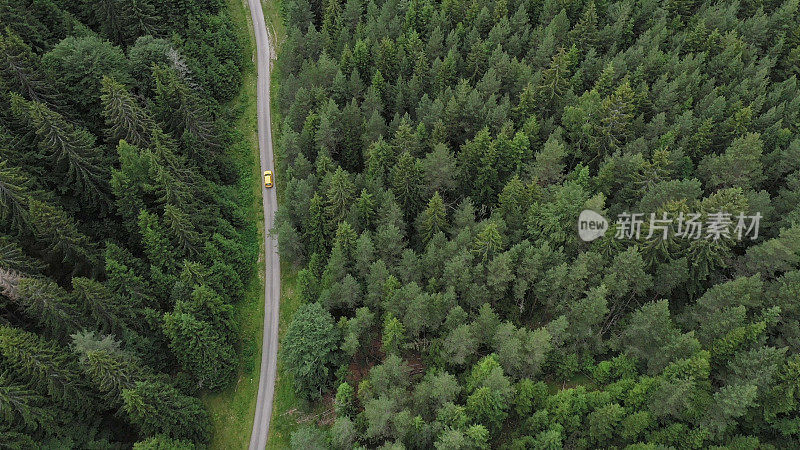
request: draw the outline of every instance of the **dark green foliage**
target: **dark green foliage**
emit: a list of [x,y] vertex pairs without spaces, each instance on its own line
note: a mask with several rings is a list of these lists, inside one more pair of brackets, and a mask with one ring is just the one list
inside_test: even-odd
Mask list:
[[53,342],[16,328],[2,327],[0,331],[0,353],[9,371],[17,378],[23,380],[41,395],[49,397],[63,408],[86,414],[95,406],[93,396],[84,382],[78,369],[76,359]]
[[8,291],[7,296],[17,303],[22,311],[29,317],[34,320],[50,334],[60,338],[64,338],[83,327],[86,321],[75,305],[67,292],[52,281],[32,278],[22,278],[17,283],[14,291]]
[[83,14],[91,18],[89,23],[99,27],[101,32],[106,38],[119,45],[131,43],[137,36],[158,34],[162,27],[162,19],[156,10],[156,3],[149,0],[140,1],[132,0],[115,1],[109,0],[102,0],[83,10]]
[[129,81],[128,63],[121,49],[94,35],[89,35],[84,37],[68,37],[60,42],[51,50],[42,56],[42,64],[45,70],[50,73],[53,78],[63,81],[66,96],[76,105],[77,113],[81,115],[82,121],[85,125],[93,129],[99,125],[101,116],[101,84],[104,76],[111,77],[124,83]]
[[203,404],[173,387],[172,382],[191,392],[215,390],[228,385],[238,364],[238,329],[231,312],[253,274],[258,249],[256,227],[246,222],[252,202],[251,190],[236,180],[239,165],[230,160],[246,147],[242,136],[231,132],[240,112],[223,111],[219,104],[235,98],[241,89],[241,72],[248,58],[222,2],[155,2],[151,0],[114,0],[94,2],[20,1],[0,0],[0,247],[0,448],[131,448],[189,448],[207,443],[211,432]]
[[[289,186],[279,214],[287,245],[281,252],[301,265],[299,291],[304,302],[320,301],[325,322],[330,313],[344,337],[336,360],[338,383],[323,386],[330,396],[338,385],[339,415],[325,436],[306,427],[296,433],[296,444],[345,448],[796,448],[798,402],[789,387],[800,345],[798,296],[800,171],[798,146],[800,91],[795,70],[800,42],[797,2],[610,2],[487,1],[336,2],[295,0],[282,3],[288,36],[277,61],[277,105],[283,118],[278,138]],[[732,214],[732,233],[740,214],[762,214],[758,238],[688,239],[674,237],[677,215],[699,212],[703,223],[720,209]],[[604,237],[585,243],[576,232],[577,217],[588,208],[606,217],[611,226]],[[623,212],[643,213],[641,237],[617,240],[613,222]],[[671,239],[661,240],[649,214],[672,217]],[[289,370],[302,370],[308,362],[294,360]]]
[[[506,2],[383,2],[287,0],[281,3],[288,33],[277,62],[275,102],[284,121],[276,126],[283,199],[276,224],[285,261],[303,264],[297,290],[306,305],[298,312],[282,343],[286,365],[303,395],[315,399],[337,387],[339,415],[328,432],[305,425],[290,438],[295,448],[437,448],[794,448],[798,437],[798,295],[800,191],[798,156],[800,30],[797,2]],[[195,386],[222,386],[232,375],[236,329],[229,310],[252,273],[253,245],[229,185],[235,181],[225,155],[229,114],[220,105],[235,96],[247,58],[218,2],[106,1],[62,4],[45,1],[0,2],[3,23],[0,52],[0,140],[0,322],[23,332],[0,350],[0,363],[12,368],[0,381],[0,399],[21,399],[0,427],[0,445],[30,447],[44,439],[64,448],[63,410],[75,411],[66,394],[44,383],[42,374],[24,364],[25,355],[41,354],[65,368],[56,378],[86,380],[80,391],[104,424],[122,420],[138,426],[140,433],[85,434],[78,447],[105,440],[180,448],[206,439],[197,405],[160,382],[158,371],[193,381]],[[582,209],[594,209],[612,221],[621,212],[655,213],[763,213],[758,240],[614,240],[613,230],[590,244],[579,239],[574,226]],[[39,408],[46,409],[56,427],[41,427]],[[51,340],[20,339],[36,332]],[[64,351],[71,333],[75,355]]]
[[332,318],[328,312],[324,310],[319,303],[314,302],[302,306],[295,314],[292,321],[283,338],[283,348],[284,356],[295,378],[295,387],[298,393],[308,398],[317,399],[328,385],[340,338]]
[[186,313],[169,313],[164,316],[165,335],[170,339],[171,348],[181,362],[183,368],[196,378],[199,388],[214,389],[226,384],[231,380],[235,368],[234,363],[234,353],[232,347],[226,343],[218,331],[214,329],[212,325]]
[[48,159],[52,170],[62,177],[62,181],[82,200],[92,205],[105,209],[107,200],[107,169],[103,168],[104,157],[101,151],[95,144],[96,138],[85,129],[76,127],[68,122],[59,114],[49,109],[46,105],[36,102],[28,102],[18,95],[12,94],[12,108],[17,119],[27,121],[35,131],[36,138],[42,157]]
[[72,272],[83,273],[94,273],[97,268],[97,256],[94,243],[84,234],[79,230],[76,222],[66,211],[54,205],[31,199],[28,212],[34,235],[45,247],[43,260],[51,264],[63,263],[68,267],[72,267]]
[[108,126],[107,133],[109,140],[113,143],[124,140],[135,146],[144,147],[149,143],[151,130],[154,125],[147,111],[139,105],[135,98],[128,92],[125,86],[112,78],[105,76],[102,81],[102,89],[103,115]]
[[44,397],[27,388],[22,384],[14,383],[4,377],[0,378],[0,406],[2,406],[4,425],[18,426],[22,429],[33,430],[39,428],[46,429],[50,427],[53,421],[52,412],[46,408],[41,407],[44,403]]
[[174,438],[204,443],[208,440],[209,432],[209,420],[208,415],[199,400],[183,395],[171,386],[156,382],[137,382],[133,388],[122,390],[122,396],[124,403],[122,410],[129,416],[131,423],[139,427],[144,435],[153,435],[162,433]]
[[122,390],[133,388],[136,381],[143,378],[144,372],[136,358],[130,353],[120,349],[119,342],[115,341],[111,336],[99,337],[93,332],[83,332],[72,335],[72,344],[73,350],[78,356],[81,367],[91,383],[103,394],[106,401],[111,407],[119,407],[122,403]]
[[43,70],[40,59],[20,37],[20,36],[7,28],[0,36],[0,57],[2,61],[0,68],[0,77],[4,90],[17,93],[35,101],[44,103],[53,106],[58,106],[63,102],[63,96],[58,91],[54,82]]

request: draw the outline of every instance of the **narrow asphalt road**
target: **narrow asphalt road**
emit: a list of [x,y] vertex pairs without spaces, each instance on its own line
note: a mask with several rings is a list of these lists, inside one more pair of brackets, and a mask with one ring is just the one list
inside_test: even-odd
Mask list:
[[[269,234],[272,227],[277,206],[277,201],[275,187],[263,190],[263,202],[265,225],[265,262],[266,266],[265,289],[265,307],[259,388],[249,448],[251,450],[264,450],[267,441],[273,404],[277,360],[280,283],[280,268],[276,237]],[[248,0],[256,39],[258,135],[261,171],[260,183],[263,187],[263,171],[274,170],[270,112],[270,43],[260,0]],[[274,182],[279,182],[277,175]]]

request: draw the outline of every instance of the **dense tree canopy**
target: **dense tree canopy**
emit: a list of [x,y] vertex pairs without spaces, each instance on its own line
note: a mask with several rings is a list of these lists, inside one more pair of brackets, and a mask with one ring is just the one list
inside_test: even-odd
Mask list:
[[[800,446],[800,404],[794,392],[800,343],[798,325],[800,156],[800,13],[797,0],[682,2],[507,0],[290,0],[281,2],[288,33],[276,62],[279,171],[284,174],[277,228],[282,256],[299,267],[300,296],[320,317],[297,313],[290,329],[302,330],[317,322],[340,324],[312,327],[322,343],[338,342],[333,352],[310,348],[302,336],[287,333],[282,342],[290,372],[327,374],[316,383],[294,382],[299,395],[316,399],[320,388],[336,401],[336,417],[317,430],[305,425],[291,439],[296,449],[327,445],[337,448],[787,448]],[[731,233],[718,239],[663,239],[647,218],[695,214],[703,221],[722,211],[732,213]],[[583,209],[593,209],[613,222],[605,237],[584,243],[575,228]],[[615,218],[631,211],[645,214],[639,239],[616,239]],[[759,237],[736,239],[736,216],[761,214]]]
[[195,394],[229,385],[237,372],[238,328],[232,319],[232,305],[242,297],[242,286],[252,275],[257,252],[257,227],[244,220],[252,189],[240,190],[234,150],[245,144],[231,126],[236,116],[224,107],[239,91],[246,55],[222,1],[4,1],[0,3],[0,260],[0,448],[193,448],[207,444],[211,433],[209,415]]

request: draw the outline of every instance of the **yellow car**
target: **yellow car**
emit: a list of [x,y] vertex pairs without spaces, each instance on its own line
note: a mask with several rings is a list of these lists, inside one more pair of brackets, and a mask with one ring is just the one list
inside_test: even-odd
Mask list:
[[273,187],[273,172],[269,170],[268,170],[264,172],[264,184],[265,188],[269,188]]

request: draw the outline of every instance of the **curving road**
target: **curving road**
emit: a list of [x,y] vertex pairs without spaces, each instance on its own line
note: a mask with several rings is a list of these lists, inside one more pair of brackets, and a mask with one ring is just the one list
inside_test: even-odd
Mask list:
[[[266,266],[265,293],[265,307],[260,376],[257,401],[249,450],[264,450],[267,440],[272,410],[276,377],[280,284],[280,268],[276,237],[268,233],[272,227],[277,206],[277,201],[275,188],[263,190],[263,202],[265,226],[265,262]],[[258,137],[260,153],[261,175],[266,170],[274,170],[270,115],[270,57],[271,53],[270,44],[260,0],[248,0],[256,41],[257,85]]]

